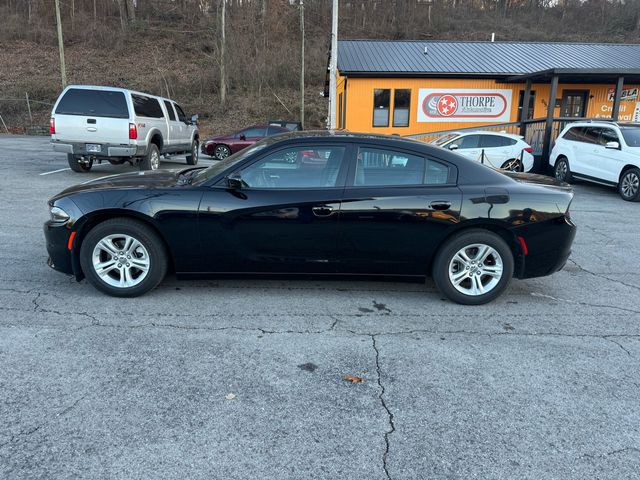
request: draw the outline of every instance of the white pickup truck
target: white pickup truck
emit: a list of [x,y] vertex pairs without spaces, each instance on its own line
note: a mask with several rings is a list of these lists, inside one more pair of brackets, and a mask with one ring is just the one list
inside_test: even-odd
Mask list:
[[112,164],[130,163],[139,166],[140,170],[156,170],[159,166],[161,156],[186,155],[186,164],[195,165],[198,160],[199,135],[196,115],[188,119],[180,106],[173,100],[119,88],[95,86],[81,86],[73,85],[65,88],[54,105],[50,122],[51,141],[54,151],[67,153],[69,166],[74,172],[86,172],[90,170],[94,162],[108,161]]

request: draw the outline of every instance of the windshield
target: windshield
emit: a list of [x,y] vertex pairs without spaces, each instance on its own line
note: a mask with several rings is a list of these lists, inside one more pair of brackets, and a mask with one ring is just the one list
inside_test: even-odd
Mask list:
[[640,127],[631,127],[629,128],[622,128],[620,129],[626,144],[630,147],[640,147]]
[[442,136],[433,141],[432,144],[439,146],[441,146],[447,142],[453,139],[459,135],[459,133],[451,133]]
[[257,152],[265,148],[268,144],[266,141],[261,141],[246,149],[239,151],[223,160],[218,162],[211,166],[198,172],[193,178],[193,183],[201,183],[217,175],[223,171],[242,161]]

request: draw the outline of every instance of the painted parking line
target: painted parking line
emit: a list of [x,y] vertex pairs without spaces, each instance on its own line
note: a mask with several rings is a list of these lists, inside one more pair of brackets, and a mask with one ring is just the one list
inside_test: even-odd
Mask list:
[[46,172],[39,174],[41,176],[47,175],[64,171],[72,170],[69,168],[64,168],[62,169]]

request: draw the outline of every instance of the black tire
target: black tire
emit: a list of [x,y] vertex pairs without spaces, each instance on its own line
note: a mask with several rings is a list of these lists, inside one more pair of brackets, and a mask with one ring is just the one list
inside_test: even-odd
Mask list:
[[502,164],[501,169],[513,172],[521,172],[523,171],[523,167],[522,162],[518,159],[511,159],[506,161]]
[[160,163],[160,153],[157,145],[152,143],[148,146],[147,154],[139,161],[139,168],[141,171],[148,170],[158,170]]
[[87,163],[82,162],[82,163],[78,161],[78,158],[71,154],[67,155],[68,160],[68,164],[72,171],[80,173],[85,173],[91,170],[93,164],[93,160],[91,160]]
[[214,148],[214,158],[218,159],[219,160],[223,160],[229,156],[230,154],[231,156],[231,151],[229,147],[225,145],[219,144],[221,145],[216,145]]
[[197,165],[198,161],[199,151],[199,141],[194,139],[191,146],[190,154],[186,156],[186,163],[189,165]]
[[[80,249],[80,263],[87,280],[97,289],[109,295],[119,297],[133,297],[141,295],[153,289],[162,281],[166,274],[168,266],[168,257],[164,244],[152,228],[137,220],[126,218],[114,218],[103,222],[92,228],[82,242]],[[118,248],[124,248],[124,242],[127,236],[138,241],[143,249],[137,247],[129,252],[123,250],[119,252],[114,249],[115,258],[104,249],[96,248],[99,242],[110,236],[115,236],[109,245]],[[102,276],[97,273],[94,264],[94,252],[97,260],[105,263],[113,261],[112,268]],[[137,259],[141,264],[147,261],[148,265],[146,275],[142,269],[137,269],[135,265],[127,268],[130,264],[117,262],[127,262],[127,253],[131,254],[128,258],[135,257],[131,264]],[[132,286],[115,286],[107,282],[117,282],[122,278],[126,278],[125,270],[129,270],[129,276],[132,280]]]
[[[513,275],[514,263],[512,251],[504,240],[496,234],[486,230],[475,229],[462,232],[447,240],[437,253],[433,265],[432,272],[433,280],[440,291],[450,300],[456,303],[467,305],[478,305],[490,302],[499,296],[508,285]],[[471,245],[482,245],[490,247],[499,257],[498,259],[492,252],[482,263],[482,268],[497,269],[500,260],[502,264],[501,276],[497,279],[495,275],[486,275],[482,273],[477,265],[471,267],[471,259],[468,265],[467,272],[461,268],[461,264],[453,258],[467,246],[466,254],[479,254],[479,249]],[[491,287],[487,292],[478,294],[464,293],[457,288],[450,277],[450,268],[454,277],[458,272],[465,278],[457,283],[462,290],[474,288],[475,282],[480,282],[486,287]]]
[[554,177],[558,180],[563,182],[570,183],[572,180],[571,169],[570,171],[569,163],[567,158],[561,155],[556,161],[554,168]]
[[623,200],[628,201],[636,202],[640,201],[640,169],[636,168],[631,168],[626,170],[621,174],[619,183],[618,184],[618,191]]

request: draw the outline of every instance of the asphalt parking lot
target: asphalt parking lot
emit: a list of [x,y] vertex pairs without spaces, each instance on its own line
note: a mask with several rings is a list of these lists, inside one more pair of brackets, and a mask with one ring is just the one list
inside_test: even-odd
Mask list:
[[[137,479],[377,479],[468,478],[491,479],[640,478],[640,227],[640,204],[624,203],[613,189],[578,183],[572,212],[578,231],[571,259],[564,270],[550,277],[513,282],[507,293],[491,305],[467,308],[443,300],[430,282],[426,285],[388,282],[228,279],[180,282],[168,277],[157,290],[139,299],[112,299],[47,267],[42,225],[48,216],[45,200],[69,185],[132,167],[96,166],[88,175],[66,171],[66,156],[51,152],[47,138],[0,135],[0,479],[116,478]],[[346,382],[343,375],[363,377],[362,383]]]

